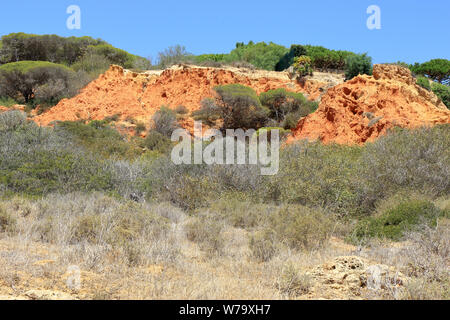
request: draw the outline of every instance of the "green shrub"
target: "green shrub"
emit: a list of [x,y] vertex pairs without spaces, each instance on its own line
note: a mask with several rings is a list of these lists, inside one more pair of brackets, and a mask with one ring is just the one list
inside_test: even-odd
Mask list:
[[105,72],[109,67],[111,63],[108,58],[101,54],[89,51],[77,60],[71,67],[76,71],[84,71],[92,76],[93,78],[98,76],[100,74]]
[[66,132],[72,135],[76,142],[85,148],[103,157],[109,158],[113,156],[123,158],[133,158],[141,154],[142,151],[134,141],[129,141],[114,128],[109,125],[107,120],[98,121],[97,119],[86,124],[78,121],[70,121],[58,122],[56,126],[56,132]]
[[9,97],[0,97],[0,106],[8,107],[12,107],[12,106],[17,104],[17,102],[13,99]]
[[346,66],[346,61],[350,56],[354,56],[356,54],[348,51],[336,50],[332,50],[319,46],[305,45],[304,47],[306,50],[306,55],[310,57],[312,61],[313,68],[323,70],[334,70],[332,69],[341,70],[345,70]]
[[330,236],[332,232],[332,220],[320,210],[311,209],[300,205],[284,205],[271,218],[270,222],[268,225],[269,230],[273,230],[279,241],[294,249],[299,249],[310,250],[320,248]]
[[165,106],[161,106],[159,110],[152,116],[152,130],[153,130],[167,137],[171,137],[172,133],[177,127],[177,120],[176,113],[172,110]]
[[27,121],[24,115],[17,111],[11,111],[0,114],[0,148],[1,152],[0,163],[0,182],[10,190],[14,192],[38,195],[57,191],[61,192],[98,190],[111,190],[111,175],[103,166],[99,159],[77,147],[67,136],[56,132],[52,129],[39,127],[33,122]]
[[[111,45],[107,44],[101,44],[97,45],[88,46],[87,51],[87,55],[100,56],[105,57],[110,64],[114,64],[119,65],[125,68],[131,69],[134,67],[134,63],[137,57],[123,50],[116,48]],[[98,60],[102,63],[102,60]]]
[[214,89],[218,95],[218,99],[217,104],[219,108],[223,122],[222,129],[236,129],[240,128],[245,129],[256,129],[262,126],[266,120],[268,110],[262,106],[256,93],[253,89],[239,84],[231,84],[215,87]]
[[205,124],[211,127],[215,127],[217,122],[221,119],[222,115],[222,111],[219,106],[216,105],[215,101],[211,98],[202,98],[200,109],[193,112],[192,111],[192,115],[195,120],[201,120]]
[[448,108],[450,109],[450,87],[446,85],[444,85],[437,83],[432,83],[431,85],[431,89],[442,101],[447,107]]
[[170,151],[172,144],[171,140],[169,138],[162,134],[156,131],[152,130],[151,129],[147,135],[144,141],[143,146],[150,150],[156,151],[160,153],[164,154]]
[[236,44],[236,48],[230,52],[230,54],[225,57],[225,61],[229,63],[237,61],[242,61],[247,62],[260,69],[271,70],[275,70],[276,66],[288,51],[288,49],[284,47],[271,42],[267,45],[265,42],[253,43],[251,40],[248,44],[238,43]]
[[429,81],[428,78],[421,76],[422,77],[417,77],[416,82],[418,85],[430,91],[431,90],[431,86]]
[[299,116],[299,118],[313,112],[316,105],[312,102],[309,102],[301,93],[297,93],[286,91],[283,87],[278,89],[270,90],[266,92],[260,94],[259,98],[262,105],[268,108],[270,112],[268,116],[278,122],[282,122],[288,114],[295,115]]
[[298,56],[300,57],[295,57],[294,60],[293,66],[294,70],[298,76],[298,77],[302,78],[306,76],[312,76],[313,73],[312,68],[312,61],[310,57],[306,56]]
[[178,105],[180,106],[177,106],[174,110],[176,114],[181,115],[185,115],[189,113],[189,112],[188,108],[182,105]]
[[345,76],[347,80],[351,79],[356,76],[362,74],[372,75],[372,61],[371,57],[367,56],[367,54],[361,54],[357,55],[351,55],[346,58],[345,63]]
[[225,58],[226,58],[227,54],[204,54],[200,55],[196,55],[194,59],[197,64],[203,64],[206,62],[224,62]]
[[288,68],[294,63],[294,59],[295,57],[299,57],[307,54],[306,48],[300,45],[291,45],[289,52],[284,55],[277,64],[275,70],[278,71],[282,71]]
[[20,72],[25,74],[38,68],[46,68],[46,67],[65,70],[66,71],[72,71],[70,68],[64,65],[60,64],[58,64],[46,61],[18,61],[20,62],[15,62],[4,64],[0,66],[0,72],[10,72],[15,71]]
[[450,186],[450,178],[448,170],[448,160],[450,156],[450,125],[437,125],[430,128],[422,128],[410,130],[404,129],[397,129],[371,143],[367,143],[363,148],[357,171],[353,174],[361,178],[356,180],[358,192],[358,206],[362,208],[364,212],[369,213],[377,200],[385,198],[397,193],[402,190],[417,190],[432,197],[448,194]]
[[169,192],[169,197],[170,201],[182,209],[188,211],[194,211],[194,210],[202,207],[206,207],[211,200],[211,194],[215,187],[214,183],[212,183],[208,177],[200,177],[188,175],[183,175],[175,178],[175,183],[171,185]]
[[136,125],[135,130],[136,134],[139,135],[145,131],[146,131],[146,127],[144,123],[140,122],[139,121]]
[[285,147],[280,154],[280,166],[278,174],[270,177],[267,183],[267,191],[260,190],[268,199],[285,203],[295,203],[315,207],[321,207],[332,213],[341,216],[356,214],[359,209],[357,192],[355,180],[360,179],[355,173],[356,164],[362,150],[358,147],[353,147],[337,145],[323,145],[319,143],[310,143],[302,142]]
[[408,201],[400,202],[398,205],[376,217],[371,217],[359,222],[353,231],[351,236],[353,241],[360,241],[369,238],[385,238],[397,241],[400,240],[405,232],[411,230],[419,225],[424,223],[429,224],[435,224],[438,217],[444,213],[431,202],[424,200],[406,200]]
[[43,103],[53,103],[58,102],[61,98],[70,95],[70,78],[74,76],[74,72],[65,66],[42,61],[20,61],[22,62],[11,63],[0,66],[0,96],[6,96],[16,100],[18,96],[22,97],[24,102],[28,103],[32,101],[36,95],[39,101]]

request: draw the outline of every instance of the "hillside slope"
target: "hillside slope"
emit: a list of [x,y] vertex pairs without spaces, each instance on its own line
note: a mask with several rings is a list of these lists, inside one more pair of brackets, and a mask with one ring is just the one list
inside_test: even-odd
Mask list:
[[163,71],[149,71],[145,73],[135,73],[114,65],[110,69],[83,89],[80,94],[71,99],[65,99],[46,112],[33,118],[37,122],[42,125],[47,125],[56,120],[66,120],[71,121],[83,119],[101,120],[108,116],[119,115],[121,121],[132,118],[146,123],[162,104],[173,108],[179,105],[183,105],[191,111],[198,109],[203,98],[213,96],[213,88],[218,85],[237,83],[252,87],[258,94],[271,89],[282,88],[297,92],[302,92],[308,95],[309,99],[317,99],[328,84],[313,80],[308,80],[302,84],[290,79],[286,73],[255,70],[242,70],[235,68],[212,68],[188,66],[184,65],[170,68]]

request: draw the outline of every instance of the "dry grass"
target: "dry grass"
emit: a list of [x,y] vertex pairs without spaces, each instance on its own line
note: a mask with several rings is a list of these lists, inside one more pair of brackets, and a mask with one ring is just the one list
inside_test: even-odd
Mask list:
[[[167,203],[149,204],[120,200],[99,193],[89,195],[79,194],[53,195],[37,200],[17,198],[0,201],[2,215],[14,221],[14,229],[0,232],[0,297],[30,298],[29,289],[47,290],[79,299],[284,299],[336,297],[345,299],[354,297],[330,293],[328,288],[318,288],[308,271],[338,256],[359,254],[369,256],[373,260],[407,269],[412,260],[415,266],[423,266],[429,251],[436,252],[433,258],[436,263],[424,265],[425,270],[415,275],[412,270],[407,274],[415,279],[406,286],[404,298],[445,298],[442,287],[448,277],[444,267],[448,260],[448,252],[444,250],[448,244],[448,226],[443,226],[447,233],[434,231],[413,236],[408,246],[399,247],[386,253],[380,244],[360,250],[327,233],[324,239],[319,235],[319,242],[314,239],[312,248],[293,247],[276,236],[266,238],[268,218],[257,222],[252,218],[239,218],[239,209],[244,216],[251,210],[246,204],[236,205],[231,215],[213,215],[222,210],[220,206],[190,216]],[[80,268],[81,288],[70,288],[67,284],[71,265]],[[303,215],[305,209],[293,208]],[[322,217],[314,220],[312,226],[321,221]],[[437,238],[444,242],[436,247]],[[401,258],[396,258],[401,251]]]

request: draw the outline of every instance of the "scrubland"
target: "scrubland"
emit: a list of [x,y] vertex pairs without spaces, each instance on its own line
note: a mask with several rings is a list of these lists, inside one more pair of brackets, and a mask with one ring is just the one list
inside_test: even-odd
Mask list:
[[[317,298],[352,299],[449,299],[449,240],[450,132],[448,124],[412,130],[397,129],[373,142],[360,146],[327,145],[303,141],[283,147],[280,154],[280,172],[273,176],[261,176],[256,165],[173,165],[166,148],[147,150],[145,139],[125,137],[110,128],[107,122],[61,123],[52,128],[39,127],[17,111],[0,113],[0,297],[6,298],[145,299],[306,299]],[[324,266],[337,257],[352,257],[371,264],[386,264],[401,273],[401,286],[373,289],[361,280],[356,286],[345,281],[329,283],[317,275],[317,266]],[[72,265],[81,271],[80,287],[67,286]]]

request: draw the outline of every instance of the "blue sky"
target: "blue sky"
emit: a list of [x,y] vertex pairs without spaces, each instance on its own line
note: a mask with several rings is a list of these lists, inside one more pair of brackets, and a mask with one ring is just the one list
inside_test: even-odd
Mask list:
[[[103,39],[117,47],[142,56],[155,58],[158,52],[171,45],[179,44],[185,45],[188,51],[195,54],[208,53],[227,53],[234,48],[236,42],[260,41],[273,42],[287,46],[293,43],[320,45],[330,48],[369,53],[375,63],[400,61],[413,62],[423,62],[433,58],[450,58],[450,0],[425,1],[413,0],[345,0],[338,1],[300,0],[277,1],[253,0],[200,1],[146,0],[110,1],[98,0],[17,0],[2,2],[0,9],[0,36],[16,31],[39,34],[57,34],[63,36],[77,36],[86,35]],[[81,8],[81,30],[67,30],[66,25],[66,8],[73,3]],[[381,30],[369,30],[366,26],[366,21],[369,16],[366,12],[367,7],[373,4],[381,8]]]

